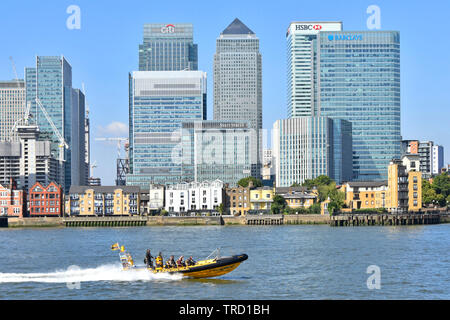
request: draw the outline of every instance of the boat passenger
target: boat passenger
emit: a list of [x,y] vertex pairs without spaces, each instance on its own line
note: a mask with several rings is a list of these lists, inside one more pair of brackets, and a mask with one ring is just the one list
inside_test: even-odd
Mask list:
[[176,261],[177,267],[184,267],[185,265],[184,260],[183,262],[183,257],[185,256],[180,256],[180,258]]
[[152,269],[154,268],[152,259],[155,258],[151,256],[151,252],[150,249],[147,249],[144,261],[145,265],[146,263],[147,268],[151,268]]
[[196,264],[196,263],[193,259],[191,255],[187,261],[186,260],[186,265],[188,266],[192,266]]
[[174,261],[174,257],[172,254],[169,259],[169,260],[166,261],[166,267],[169,268],[175,268],[176,266],[175,259]]
[[163,259],[162,254],[160,251],[158,255],[156,258],[156,266],[157,268],[160,267],[162,268],[163,266]]

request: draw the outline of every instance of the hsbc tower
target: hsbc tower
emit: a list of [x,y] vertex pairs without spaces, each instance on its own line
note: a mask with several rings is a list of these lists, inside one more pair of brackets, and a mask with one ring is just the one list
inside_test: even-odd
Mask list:
[[352,181],[374,181],[387,180],[387,170],[390,160],[401,157],[400,106],[400,35],[398,31],[343,31],[342,22],[294,22],[289,25],[286,35],[287,45],[287,96],[288,118],[308,116],[316,117],[320,116],[350,121],[352,126],[352,164],[353,170]]
[[286,34],[287,44],[287,71],[288,75],[287,79],[288,91],[288,118],[304,116],[312,116],[317,115],[317,94],[315,91],[315,84],[318,82],[316,69],[318,64],[317,57],[317,41],[319,33],[325,31],[342,31],[342,22],[292,22],[289,27]]

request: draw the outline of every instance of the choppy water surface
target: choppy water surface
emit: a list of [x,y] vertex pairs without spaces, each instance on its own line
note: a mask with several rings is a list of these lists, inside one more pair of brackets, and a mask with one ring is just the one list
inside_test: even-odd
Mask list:
[[[398,227],[363,227],[333,228],[326,226],[241,226],[98,228],[24,229],[0,229],[0,299],[243,299],[450,299],[450,225],[439,225]],[[137,263],[143,265],[145,250],[150,247],[154,256],[161,250],[165,258],[172,254],[176,257],[193,255],[196,260],[204,258],[215,248],[220,247],[222,255],[245,253],[249,254],[249,259],[231,273],[215,279],[185,279],[178,275],[155,275],[141,271],[121,272],[117,251],[110,251],[110,245],[116,242],[125,245]],[[372,264],[380,268],[381,289],[368,290],[367,280],[372,274],[365,273]]]

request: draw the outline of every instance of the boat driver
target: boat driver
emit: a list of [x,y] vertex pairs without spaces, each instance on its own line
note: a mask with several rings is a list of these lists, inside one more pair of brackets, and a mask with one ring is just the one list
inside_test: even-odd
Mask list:
[[151,256],[151,252],[150,249],[147,249],[144,261],[145,265],[146,263],[147,268],[151,268],[151,269],[155,268],[153,267],[153,263],[152,259],[155,258]]

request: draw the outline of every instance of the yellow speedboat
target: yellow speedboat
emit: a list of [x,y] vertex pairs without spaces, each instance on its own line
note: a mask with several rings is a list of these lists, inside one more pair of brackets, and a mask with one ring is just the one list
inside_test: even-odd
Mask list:
[[[124,246],[120,247],[117,243],[112,246],[112,250],[120,250],[119,254],[123,270],[147,270],[155,274],[161,273],[176,274],[182,274],[183,276],[195,278],[207,278],[220,276],[229,273],[235,269],[244,261],[248,259],[247,254],[243,254],[223,257],[220,256],[220,251],[217,249],[204,260],[198,261],[193,265],[173,268],[159,267],[155,268],[139,267],[135,266],[132,256],[125,250]],[[217,256],[211,257],[215,252]]]

